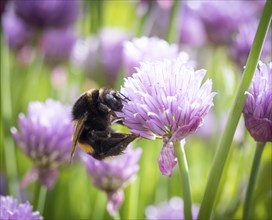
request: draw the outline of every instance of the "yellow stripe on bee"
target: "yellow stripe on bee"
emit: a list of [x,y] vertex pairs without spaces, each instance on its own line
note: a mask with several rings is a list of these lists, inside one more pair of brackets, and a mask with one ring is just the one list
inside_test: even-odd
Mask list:
[[85,144],[79,143],[79,145],[83,151],[84,150],[86,153],[91,154],[95,153],[94,152],[94,150],[92,146],[88,144]]

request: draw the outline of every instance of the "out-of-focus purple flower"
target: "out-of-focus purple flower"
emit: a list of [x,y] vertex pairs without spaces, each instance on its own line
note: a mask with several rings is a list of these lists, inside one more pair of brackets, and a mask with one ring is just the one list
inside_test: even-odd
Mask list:
[[[196,131],[195,136],[199,136],[203,139],[210,139],[219,135],[223,132],[226,125],[227,119],[227,115],[228,114],[224,113],[220,116],[216,116],[214,112],[210,111],[209,111],[204,120],[203,126],[202,126]],[[244,136],[245,130],[244,121],[241,119],[238,124],[234,135],[233,140],[238,143],[242,143],[244,140]]]
[[243,112],[244,116],[245,122],[246,127],[251,135],[256,141],[261,142],[272,142],[272,62],[265,64],[259,62],[257,69],[254,75],[252,83],[247,93],[247,98]]
[[173,0],[157,0],[159,6],[163,9],[167,11],[169,11],[173,5]]
[[0,196],[0,205],[1,203],[0,210],[0,219],[3,220],[43,220],[43,218],[38,211],[33,212],[33,209],[29,202],[21,203],[20,204],[17,200],[10,196]]
[[1,0],[0,3],[0,16],[2,16],[2,15],[5,10],[6,4],[8,0]]
[[[167,12],[169,15],[169,12],[173,5],[173,0],[159,0],[155,1],[145,0],[139,0],[138,2],[137,11],[139,15],[139,16],[143,16],[145,14],[149,11],[153,11],[154,13],[154,10],[157,11],[156,9],[160,9],[162,10],[158,10],[163,13],[163,11]],[[162,18],[161,21],[162,22],[163,22]],[[152,15],[152,12],[151,13]]]
[[184,2],[182,6],[182,10],[180,14],[180,19],[181,21],[179,25],[179,41],[182,46],[195,47],[201,46],[201,45],[205,43],[206,39],[206,34],[204,26],[201,20],[196,12],[189,7],[187,6],[188,2]]
[[[169,202],[165,202],[158,205],[151,205],[146,208],[146,218],[149,220],[183,220],[185,219],[184,214],[184,208],[183,201],[180,197],[174,197],[169,200]],[[199,206],[193,205],[192,210],[192,219],[197,219],[197,215],[199,210]]]
[[157,61],[167,59],[175,59],[179,56],[178,46],[174,44],[170,45],[165,41],[156,37],[142,37],[140,38],[136,38],[131,41],[128,41],[124,42],[124,52],[123,56],[124,60],[124,64],[128,72],[128,75],[131,75],[136,72],[135,67],[139,67],[140,66],[140,62],[151,61]]
[[216,122],[217,121],[216,118],[215,113],[213,111],[209,111],[204,120],[203,126],[202,126],[197,130],[195,134],[196,136],[200,136],[203,139],[210,139],[218,130],[216,126],[217,125]]
[[76,37],[74,32],[70,29],[51,29],[45,31],[41,39],[41,43],[40,47],[41,53],[47,63],[54,65],[64,62],[66,60],[68,60],[72,51],[73,45],[74,45],[76,41]]
[[130,181],[132,181],[136,174],[139,169],[138,162],[140,158],[141,154],[141,148],[134,149],[136,150],[129,149],[122,155],[110,159],[102,161],[94,159],[94,158],[84,154],[83,156],[83,160],[91,180],[96,187],[106,192],[108,197],[108,202],[107,207],[108,213],[114,216],[122,204],[124,195],[122,188],[126,186]]
[[26,23],[30,25],[40,29],[52,27],[66,27],[71,25],[75,23],[79,15],[79,0],[71,0],[67,1],[59,0],[49,0],[51,1],[43,0],[14,0],[14,4],[16,12]]
[[[231,54],[233,59],[242,69],[246,64],[247,59],[256,33],[258,23],[255,21],[244,24],[240,27],[239,28],[238,33],[235,35],[231,50]],[[261,56],[262,60],[267,60],[267,59],[271,60],[271,40],[272,34],[271,36],[271,31],[270,29],[266,38],[263,48]]]
[[118,29],[111,29],[107,28],[109,29],[103,29],[100,33],[99,38],[100,42],[101,54],[102,57],[100,58],[105,72],[105,75],[108,76],[108,80],[113,80],[114,82],[119,73],[122,65],[123,41],[128,40],[128,34]]
[[28,107],[28,111],[27,116],[21,113],[19,116],[18,125],[18,129],[13,127],[11,131],[15,140],[24,152],[34,163],[34,168],[27,174],[22,182],[22,187],[25,187],[32,182],[38,179],[48,188],[52,188],[53,187],[58,176],[58,168],[63,164],[69,161],[70,153],[70,149],[72,145],[72,141],[71,140],[73,129],[71,117],[71,107],[50,99],[49,99],[44,102],[31,102]]
[[98,36],[93,36],[85,40],[78,40],[73,49],[72,56],[72,61],[75,65],[83,67],[86,71],[90,77],[94,78],[98,75],[101,79],[101,74],[103,75],[108,86],[113,87],[120,72],[122,65],[123,42],[129,39],[129,35],[125,32],[123,30],[110,28],[102,29]]
[[[71,55],[71,62],[78,68],[82,68],[88,70],[88,68],[90,72],[95,71],[96,68],[93,67],[95,67],[97,62],[98,62],[96,57],[94,56],[97,56],[99,47],[99,43],[97,37],[93,36],[90,37],[86,39],[77,39],[77,40],[73,47]],[[90,59],[87,58],[89,57]]]
[[32,38],[33,33],[32,32],[31,28],[26,24],[16,15],[14,11],[10,10],[7,10],[3,15],[2,25],[3,27],[3,32],[6,40],[10,48],[15,49],[19,49],[21,48],[28,43],[29,43]]
[[154,1],[144,0],[139,0],[137,4],[137,12],[139,16],[142,16],[147,13],[148,9]]
[[211,92],[212,86],[211,80],[207,80],[204,84],[200,85],[206,73],[204,69],[195,71],[187,66],[183,59],[179,58],[175,60],[166,60],[158,62],[144,62],[131,77],[126,78],[124,85],[121,89],[121,93],[130,99],[124,105],[122,112],[118,115],[124,118],[124,124],[129,128],[131,132],[145,138],[154,139],[162,136],[164,144],[159,161],[161,172],[165,175],[171,175],[172,170],[176,163],[176,157],[173,146],[173,142],[179,141],[183,139],[188,135],[196,131],[197,128],[202,125],[203,119],[213,104],[213,98],[215,93]]
[[189,4],[194,6],[201,18],[204,23],[208,37],[211,42],[215,44],[230,44],[232,40],[233,32],[237,31],[238,27],[252,19],[252,17],[256,15],[256,5],[251,1],[203,1],[201,2],[190,2]]
[[170,15],[169,10],[166,10],[161,7],[153,1],[153,3],[149,12],[147,21],[145,23],[145,32],[146,36],[155,36],[158,38],[164,39],[167,38],[167,35],[169,23],[169,19]]
[[118,191],[108,192],[107,193],[107,201],[108,199],[107,208],[108,211],[113,217],[116,213],[118,209],[119,211],[119,209],[123,202],[124,198],[124,194],[123,190],[116,190]]

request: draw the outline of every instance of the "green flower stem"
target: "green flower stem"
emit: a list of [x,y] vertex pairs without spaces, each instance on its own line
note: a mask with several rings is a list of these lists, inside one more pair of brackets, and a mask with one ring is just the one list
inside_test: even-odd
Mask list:
[[38,210],[41,214],[41,215],[43,214],[46,201],[46,197],[47,191],[46,187],[42,186],[39,182],[36,183],[36,187],[35,191],[33,204],[34,206],[34,210]]
[[150,15],[151,10],[150,7],[149,7],[147,12],[143,15],[141,17],[139,20],[138,24],[137,22],[136,33],[137,31],[136,36],[139,37],[140,37],[146,34],[145,31],[146,26],[148,19]]
[[263,151],[265,146],[265,143],[257,142],[256,147],[254,158],[254,160],[251,168],[251,172],[247,189],[243,212],[243,219],[249,219],[251,204],[252,195],[256,181],[256,179]]
[[11,59],[10,61],[11,55],[9,49],[4,41],[4,37],[1,37],[1,63],[1,116],[2,120],[1,121],[1,149],[3,146],[3,154],[1,153],[1,167],[4,167],[4,162],[7,175],[8,182],[8,189],[10,194],[15,194],[19,199],[21,195],[19,191],[18,182],[18,173],[17,166],[16,151],[15,146],[10,134],[10,128],[12,121],[13,109],[11,100],[12,100],[11,77]]
[[173,3],[172,8],[171,6],[171,11],[169,19],[168,30],[166,33],[166,39],[168,39],[168,42],[172,43],[177,42],[177,32],[176,27],[177,27],[176,23],[177,19],[177,15],[180,8],[179,6],[181,2],[181,0],[174,0]]
[[114,220],[121,220],[121,219],[120,215],[119,210],[113,217]]
[[107,198],[106,192],[105,195],[101,195],[104,193],[101,191],[97,191],[95,199],[95,203],[94,205],[92,214],[91,219],[103,219],[104,215],[104,212],[100,210],[103,210],[104,207],[106,209],[107,204],[106,199],[107,201],[106,196]]
[[191,193],[189,177],[189,172],[186,157],[184,148],[185,142],[186,141],[182,141],[180,142],[174,142],[174,148],[177,156],[180,173],[181,177],[182,187],[183,196],[184,204],[184,216],[186,220],[191,220],[192,218],[192,204]]
[[127,190],[126,199],[127,203],[127,207],[126,211],[127,211],[125,218],[128,219],[134,219],[137,214],[138,209],[138,205],[139,185],[139,181],[136,180],[128,186]]
[[263,43],[271,21],[272,11],[272,1],[267,1],[262,14],[259,24],[248,59],[241,83],[240,84],[238,92],[230,113],[227,122],[224,133],[220,140],[210,173],[205,192],[201,205],[199,213],[198,219],[204,219],[206,220],[210,218],[216,195],[218,187],[225,163],[228,156],[233,137],[245,103],[246,99],[245,92],[249,87],[261,54]]

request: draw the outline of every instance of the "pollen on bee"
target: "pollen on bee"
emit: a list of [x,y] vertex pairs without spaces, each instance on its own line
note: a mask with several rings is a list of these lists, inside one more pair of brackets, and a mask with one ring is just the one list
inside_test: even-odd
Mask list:
[[79,143],[79,145],[83,151],[84,150],[86,153],[91,154],[95,153],[94,152],[94,150],[92,146],[88,144],[85,144]]

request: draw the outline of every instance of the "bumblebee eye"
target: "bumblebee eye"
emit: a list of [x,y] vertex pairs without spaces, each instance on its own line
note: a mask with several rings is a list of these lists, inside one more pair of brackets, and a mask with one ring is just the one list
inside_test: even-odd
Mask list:
[[114,111],[121,111],[123,107],[122,100],[122,99],[117,96],[114,95],[116,94],[106,94],[105,99],[105,101],[110,108]]

